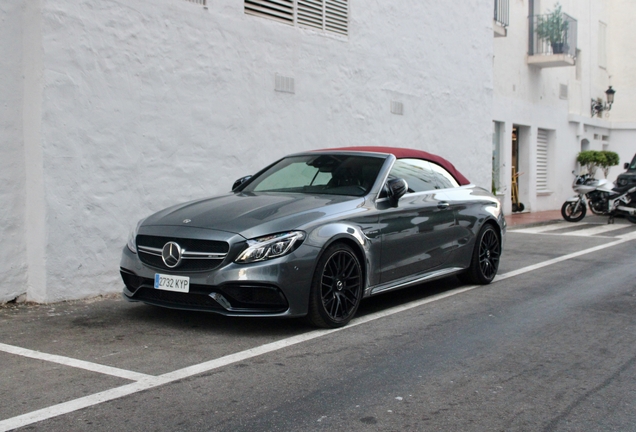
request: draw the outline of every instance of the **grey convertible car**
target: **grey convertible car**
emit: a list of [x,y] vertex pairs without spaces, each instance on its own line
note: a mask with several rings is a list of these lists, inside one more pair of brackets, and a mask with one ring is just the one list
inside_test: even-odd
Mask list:
[[504,241],[506,226],[500,203],[490,192],[473,185],[446,160],[423,151],[381,147],[352,147],[307,152],[286,156],[254,175],[237,179],[230,193],[170,207],[141,220],[131,234],[122,254],[120,270],[125,286],[123,294],[126,299],[172,308],[215,312],[230,316],[306,317],[317,327],[336,327],[346,325],[355,314],[362,298],[455,274],[468,283],[489,284],[496,275]]

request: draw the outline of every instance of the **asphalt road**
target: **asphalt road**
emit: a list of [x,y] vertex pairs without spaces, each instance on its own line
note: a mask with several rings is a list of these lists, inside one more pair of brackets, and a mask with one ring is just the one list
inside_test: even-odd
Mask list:
[[125,302],[117,298],[43,306],[8,305],[0,309],[0,431],[13,429],[57,431],[185,430],[244,431],[371,430],[402,431],[636,431],[636,226],[617,220],[617,226],[570,224],[509,233],[500,270],[501,279],[486,287],[463,287],[455,277],[365,300],[353,325],[336,332],[317,331],[296,320],[259,320],[231,319],[208,314],[174,311]]

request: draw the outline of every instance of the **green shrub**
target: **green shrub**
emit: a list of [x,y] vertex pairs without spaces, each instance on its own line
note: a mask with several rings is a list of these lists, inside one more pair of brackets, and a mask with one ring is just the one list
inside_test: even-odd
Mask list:
[[598,168],[601,167],[606,179],[609,172],[610,167],[618,165],[619,161],[619,157],[617,153],[610,151],[603,151],[589,150],[587,151],[583,151],[578,154],[577,159],[581,166],[585,166],[587,173],[594,177]]

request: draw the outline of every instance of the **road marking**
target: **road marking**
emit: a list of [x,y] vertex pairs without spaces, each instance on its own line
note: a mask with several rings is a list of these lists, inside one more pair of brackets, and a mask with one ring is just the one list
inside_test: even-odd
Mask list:
[[577,236],[590,236],[594,235],[601,234],[625,228],[629,225],[617,224],[606,224],[578,231],[571,232],[566,235]]
[[[609,236],[601,236],[598,234],[610,233],[608,232],[627,228],[632,226],[627,224],[598,224],[584,223],[576,225],[568,222],[558,222],[558,223],[545,226],[540,226],[516,230],[512,229],[508,232],[514,233],[535,234],[556,235],[575,236],[581,237],[594,236],[600,238],[622,238],[622,236],[611,237]],[[570,231],[555,233],[555,231],[567,228],[581,228],[582,225],[586,228],[581,229],[577,229]]]
[[[184,368],[158,376],[138,374],[141,378],[136,382],[66,402],[0,421],[0,432],[4,432],[89,407],[173,382],[279,350],[337,332],[345,330],[427,304],[484,287],[480,284],[461,288],[391,308],[354,319],[348,326],[342,328],[326,330],[316,330],[256,347],[206,362]],[[496,277],[494,283],[551,265],[631,241],[636,239],[636,231],[623,236],[618,240],[602,245],[580,251],[519,269]]]
[[72,367],[126,379],[134,381],[138,381],[152,376],[131,371],[71,358],[57,355],[49,354],[23,348],[0,343],[0,351],[8,353],[64,365]]
[[516,230],[513,228],[510,229],[510,232],[521,233],[526,233],[535,234],[548,232],[573,226],[572,223],[563,221],[552,224],[520,229]]

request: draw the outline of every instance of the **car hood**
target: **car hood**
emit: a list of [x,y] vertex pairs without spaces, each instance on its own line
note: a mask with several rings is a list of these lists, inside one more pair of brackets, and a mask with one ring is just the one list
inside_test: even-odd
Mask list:
[[231,194],[193,201],[171,207],[158,212],[144,220],[143,226],[185,226],[210,229],[239,234],[246,238],[253,238],[261,235],[301,228],[302,226],[322,218],[328,218],[334,215],[354,210],[364,204],[364,198],[346,196],[262,193],[258,194]]

